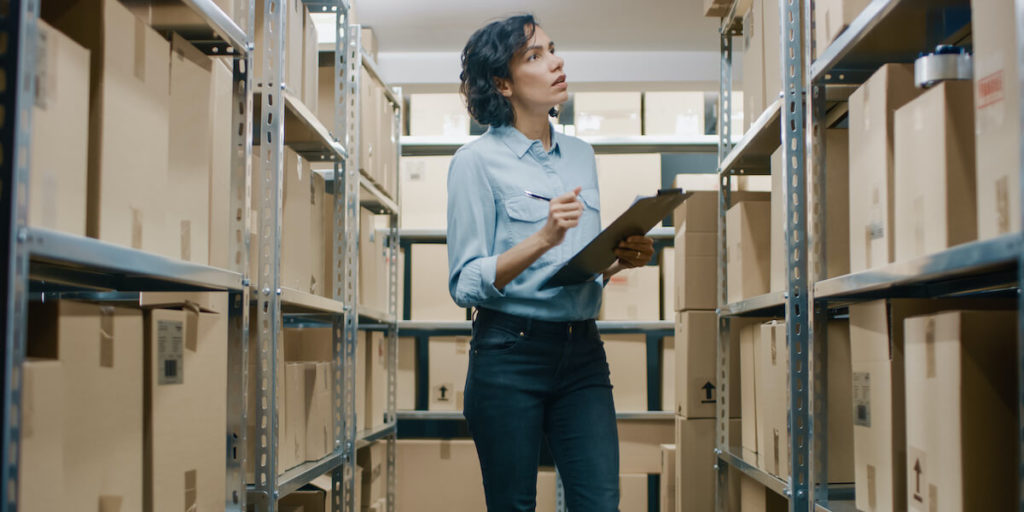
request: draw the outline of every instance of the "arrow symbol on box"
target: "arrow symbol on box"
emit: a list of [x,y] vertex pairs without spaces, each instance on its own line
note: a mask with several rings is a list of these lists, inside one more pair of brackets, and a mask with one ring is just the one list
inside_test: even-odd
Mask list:
[[922,470],[919,458],[915,460],[914,470],[916,474],[916,491],[914,495],[914,499],[919,502],[923,504],[923,498],[921,495],[921,476]]
[[701,387],[705,393],[705,398],[701,403],[715,403],[714,395],[715,385],[708,381]]
[[448,390],[448,388],[447,387],[442,385],[439,389],[440,393],[440,395],[438,399],[440,401],[447,401],[448,399],[446,395]]

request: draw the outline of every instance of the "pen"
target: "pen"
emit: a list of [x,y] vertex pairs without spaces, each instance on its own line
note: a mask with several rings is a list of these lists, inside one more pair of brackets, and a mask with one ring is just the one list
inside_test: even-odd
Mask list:
[[552,199],[548,197],[541,195],[528,191],[524,191],[524,192],[526,196],[546,201],[550,202]]

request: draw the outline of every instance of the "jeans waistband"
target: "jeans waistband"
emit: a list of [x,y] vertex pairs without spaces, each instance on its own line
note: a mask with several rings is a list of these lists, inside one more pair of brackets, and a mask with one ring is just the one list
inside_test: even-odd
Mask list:
[[596,321],[592,319],[575,321],[548,321],[510,314],[486,308],[477,308],[474,323],[481,322],[492,325],[500,325],[508,329],[534,336],[543,334],[562,335],[573,332],[585,333],[597,331]]

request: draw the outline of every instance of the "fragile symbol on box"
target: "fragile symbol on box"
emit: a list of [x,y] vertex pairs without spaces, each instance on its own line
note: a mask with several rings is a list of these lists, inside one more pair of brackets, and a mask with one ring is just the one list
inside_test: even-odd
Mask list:
[[704,397],[700,402],[704,404],[715,403],[716,401],[714,394],[716,387],[710,381],[706,381],[701,388],[704,392]]
[[442,402],[451,402],[451,386],[446,384],[441,384],[435,388],[435,401]]

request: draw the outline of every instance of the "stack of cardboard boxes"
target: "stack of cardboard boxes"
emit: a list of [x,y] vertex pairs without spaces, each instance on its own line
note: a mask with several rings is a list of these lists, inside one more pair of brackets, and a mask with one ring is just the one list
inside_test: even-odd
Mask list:
[[114,307],[66,300],[35,305],[30,309],[28,355],[24,368],[24,383],[19,506],[26,510],[80,509],[85,503],[100,510],[152,510],[215,509],[224,505],[226,484],[225,431],[227,423],[227,295],[222,293],[171,294],[145,293],[136,307]]

